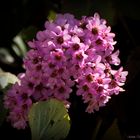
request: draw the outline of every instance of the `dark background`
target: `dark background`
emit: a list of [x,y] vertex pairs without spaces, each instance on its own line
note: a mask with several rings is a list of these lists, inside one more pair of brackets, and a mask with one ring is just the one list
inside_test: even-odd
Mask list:
[[[140,93],[139,89],[140,85],[140,20],[140,5],[138,0],[129,1],[127,0],[2,0],[0,3],[0,68],[5,71],[10,72],[17,75],[19,73],[24,71],[22,64],[22,59],[28,49],[27,45],[27,41],[32,39],[35,35],[36,31],[43,29],[44,23],[47,19],[52,19],[56,13],[66,13],[66,12],[74,14],[78,19],[83,15],[92,15],[97,11],[100,15],[100,16],[108,21],[108,25],[112,26],[112,30],[116,35],[115,40],[117,41],[116,48],[120,50],[120,55],[121,63],[129,73],[126,84],[124,87],[126,91],[117,96],[113,96],[107,106],[100,109],[100,111],[93,114],[88,114],[84,112],[85,105],[83,105],[80,98],[72,95],[71,99],[72,105],[69,112],[71,117],[72,123],[70,132],[66,140],[80,139],[81,140],[110,140],[140,139]],[[9,123],[5,121],[0,127],[0,139],[4,139],[25,140],[31,139],[30,129],[28,128],[25,130],[17,130],[12,128]],[[21,39],[24,43],[22,45],[13,39],[20,34]],[[16,47],[13,50],[13,44]],[[20,52],[17,54],[16,49]]]

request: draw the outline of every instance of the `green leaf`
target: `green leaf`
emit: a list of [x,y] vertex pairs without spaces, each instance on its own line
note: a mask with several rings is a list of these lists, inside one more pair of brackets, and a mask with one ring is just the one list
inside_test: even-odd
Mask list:
[[0,71],[0,90],[4,90],[8,85],[13,84],[18,81],[20,81],[18,79],[15,75],[8,72],[4,72]]
[[56,13],[52,10],[51,9],[48,16],[48,20],[50,20],[50,21],[55,19],[56,17]]
[[15,52],[17,55],[17,56],[22,57],[24,57],[27,51],[27,47],[21,35],[19,33],[18,35],[14,37],[13,42],[15,43],[12,44],[12,48]]
[[69,115],[68,114],[66,108],[65,108],[63,103],[55,99],[51,99],[47,101],[41,101],[37,103],[33,104],[29,112],[29,124],[31,129],[32,135],[32,140],[63,140],[67,135],[69,131],[70,127]]
[[10,53],[8,49],[6,47],[4,48],[5,47],[0,47],[0,61],[6,64],[12,64],[14,62],[14,58],[13,57]]
[[28,44],[27,46],[28,41],[33,40],[31,39],[35,38],[35,36],[38,30],[37,27],[33,26],[28,26],[30,27],[25,28],[18,33],[13,39],[12,49],[13,49],[17,56],[21,57],[22,58],[24,57],[27,52],[28,48]]
[[38,28],[34,26],[30,26],[28,27],[23,29],[19,34],[23,40],[25,43],[26,41],[26,43],[34,38],[35,38],[36,34],[38,30]]
[[109,129],[108,128],[105,134],[104,133],[102,140],[113,140],[111,139],[116,140],[122,140],[122,137],[119,130],[117,122],[117,119],[115,119]]

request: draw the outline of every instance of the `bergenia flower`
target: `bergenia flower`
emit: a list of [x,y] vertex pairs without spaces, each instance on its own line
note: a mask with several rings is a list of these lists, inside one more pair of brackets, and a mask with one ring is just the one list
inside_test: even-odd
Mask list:
[[[51,98],[55,98],[61,101],[68,105],[68,100],[72,92],[78,96],[82,96],[83,103],[87,104],[86,112],[91,113],[95,111],[98,111],[100,107],[105,106],[111,97],[112,94],[120,94],[118,93],[125,90],[122,87],[126,81],[127,71],[123,71],[123,67],[121,67],[117,70],[112,70],[112,65],[120,65],[119,53],[119,49],[114,53],[114,46],[117,42],[113,40],[115,34],[110,32],[111,28],[106,25],[106,21],[100,17],[96,12],[93,17],[89,17],[83,16],[81,20],[76,19],[73,15],[69,14],[57,14],[55,21],[46,21],[44,30],[37,33],[36,38],[29,42],[30,49],[27,53],[24,59],[24,63],[25,73],[19,75],[20,82],[13,85],[4,98],[4,104],[6,108],[10,110],[9,114],[8,119],[14,127],[19,129],[23,129],[27,126],[28,118],[28,113],[31,106],[35,102],[47,100]],[[77,88],[76,92],[74,89],[75,85]]]

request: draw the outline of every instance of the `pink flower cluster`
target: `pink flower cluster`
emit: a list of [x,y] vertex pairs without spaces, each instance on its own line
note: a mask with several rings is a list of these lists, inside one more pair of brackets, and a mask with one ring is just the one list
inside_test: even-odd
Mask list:
[[60,100],[65,102],[70,97],[70,93],[72,93],[73,86],[76,85],[78,90],[74,92],[82,97],[84,103],[87,103],[87,107],[86,112],[94,112],[94,110],[99,110],[99,106],[104,106],[109,100],[112,94],[119,94],[120,91],[124,91],[122,87],[124,84],[128,72],[123,70],[122,66],[117,70],[112,70],[112,65],[120,65],[120,59],[118,58],[119,52],[118,50],[114,52],[114,46],[116,42],[113,39],[115,34],[110,32],[111,28],[105,24],[107,23],[103,18],[102,20],[96,12],[93,17],[89,17],[83,16],[81,20],[75,19],[73,15],[69,14],[63,14],[65,15],[58,14],[54,21],[47,21],[45,24],[45,30],[37,32],[36,39],[31,42],[29,42],[30,50],[27,54],[24,60],[24,65],[26,72],[19,75],[20,83],[15,83],[5,96],[4,101],[5,107],[9,109],[9,114],[8,118],[11,122],[13,126],[19,129],[23,129],[26,127],[28,119],[27,117],[29,109],[33,103],[38,101],[47,100],[50,98],[56,98]]

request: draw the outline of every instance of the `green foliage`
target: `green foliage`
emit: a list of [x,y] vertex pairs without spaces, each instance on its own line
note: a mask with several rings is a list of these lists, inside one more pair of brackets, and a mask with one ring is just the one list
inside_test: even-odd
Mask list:
[[24,28],[22,31],[13,38],[13,42],[12,47],[17,56],[22,57],[20,58],[24,57],[27,51],[28,47],[27,45],[28,41],[30,41],[34,38],[36,33],[38,30],[35,26],[29,26],[28,28]]
[[23,29],[19,34],[25,43],[26,43],[34,38],[35,38],[35,36],[38,30],[37,27],[33,26],[29,26],[29,27]]
[[48,17],[48,21],[49,19],[50,21],[55,19],[56,15],[56,14],[52,9],[49,13]]
[[109,128],[108,130],[107,128],[107,130],[103,136],[102,140],[122,140],[122,138],[118,127],[117,120],[115,119]]
[[[108,24],[114,29],[117,36],[118,36],[117,41],[118,46],[127,53],[132,48],[133,50],[133,51],[128,60],[125,67],[129,72],[127,79],[127,83],[131,89],[131,90],[127,92],[133,92],[127,94],[121,104],[119,101],[120,106],[119,108],[117,104],[116,111],[119,116],[118,118],[121,119],[121,122],[125,122],[131,115],[132,113],[131,109],[124,118],[121,115],[126,113],[128,108],[129,102],[126,98],[130,98],[130,102],[134,101],[134,103],[130,104],[133,109],[137,107],[139,102],[135,102],[139,98],[139,94],[134,94],[136,89],[131,86],[132,82],[134,85],[140,84],[134,79],[138,79],[140,68],[139,62],[140,51],[139,47],[134,50],[134,46],[139,46],[139,30],[140,14],[139,1],[137,0],[130,1],[126,0],[82,0],[78,1],[74,0],[44,0],[40,1],[24,0],[19,1],[13,0],[15,1],[8,1],[10,8],[6,8],[7,12],[5,12],[5,8],[1,9],[2,11],[0,14],[3,19],[5,19],[1,21],[1,27],[0,54],[0,59],[1,67],[6,70],[15,73],[21,72],[22,63],[22,59],[26,53],[28,49],[27,42],[35,37],[36,32],[42,28],[44,21],[47,19],[51,20],[54,19],[56,13],[71,13],[80,18],[81,16],[86,15],[92,15],[93,17],[94,12],[98,12],[102,18],[106,19]],[[4,94],[10,86],[12,84],[17,80],[14,75],[0,71],[0,125],[1,125],[5,117],[7,111],[3,107],[3,98]],[[51,101],[43,102],[33,105],[32,110],[35,108],[39,108],[40,104],[48,104],[51,111],[45,111],[45,106],[41,113],[45,116],[40,115],[42,121],[40,122],[44,125],[44,129],[47,125],[45,132],[51,136],[54,128],[50,124],[54,122],[54,115],[60,113],[55,113],[55,105],[50,107]],[[116,132],[118,128],[114,130],[114,121],[110,122],[110,117],[107,117],[107,119],[99,121],[96,128],[93,138],[94,139],[97,135],[104,134],[104,139],[111,139],[105,137]],[[40,133],[43,132],[40,126],[40,132],[36,132],[39,131],[34,129],[39,129],[36,124],[35,119],[40,117],[35,117],[31,121],[35,122],[34,127],[30,120],[32,132],[35,136],[33,138],[36,136],[40,136]],[[1,4],[2,8],[7,6],[7,2],[2,2]],[[123,55],[123,52],[121,52],[123,59],[127,59],[127,55]],[[125,112],[122,108],[123,105],[127,106]],[[135,120],[140,120],[135,117],[139,115],[133,115]],[[69,125],[67,119],[65,125]],[[58,124],[63,121],[57,121],[57,125]],[[115,135],[111,138],[117,139]],[[41,112],[40,108],[37,115],[39,116],[39,111]],[[85,127],[84,126],[81,122],[81,127]],[[131,42],[137,42],[136,43],[131,44]],[[43,139],[47,139],[45,135]],[[49,131],[50,127],[52,132]],[[46,106],[46,109],[50,110]],[[46,119],[45,122],[42,120]],[[62,132],[66,129],[64,128]],[[134,125],[135,121],[133,120]],[[128,104],[124,102],[128,102]],[[47,116],[51,116],[50,118]],[[137,88],[140,86],[138,85]],[[126,96],[131,95],[128,97]],[[135,100],[134,95],[136,98]]]
[[33,105],[30,110],[29,115],[29,124],[31,129],[32,135],[32,140],[63,140],[67,135],[69,131],[70,127],[69,115],[68,114],[66,108],[65,108],[63,103],[55,99],[51,99],[47,101],[41,101],[37,103],[33,104]]
[[1,91],[6,90],[4,89],[10,85],[10,84],[14,84],[15,82],[19,81],[17,77],[15,75],[8,72],[6,72],[0,71],[0,90],[3,90]]
[[97,121],[97,123],[95,127],[95,130],[93,131],[92,140],[100,139],[101,140],[113,140],[111,139],[116,140],[122,140],[122,135],[121,137],[120,131],[118,125],[118,119],[114,118],[110,121],[112,122],[110,122],[106,119],[105,119],[100,116]]
[[24,41],[23,40],[22,36],[20,34],[18,35],[13,39],[14,43],[12,46],[12,48],[16,54],[18,56],[22,58],[26,53],[27,51],[27,47]]
[[4,47],[1,47],[0,50],[0,61],[1,61],[6,64],[10,64],[14,62],[14,58],[10,53],[8,49]]

